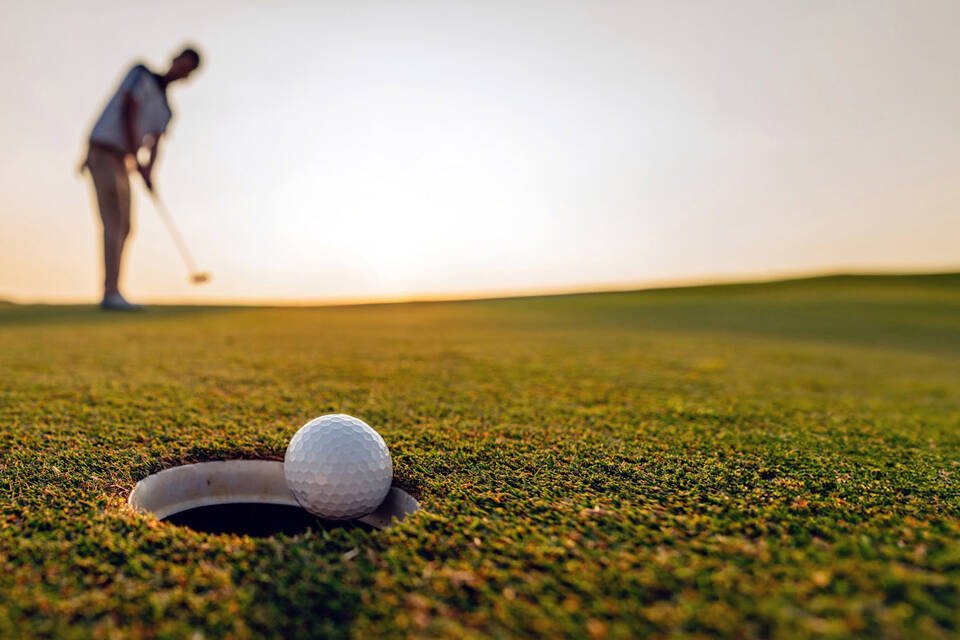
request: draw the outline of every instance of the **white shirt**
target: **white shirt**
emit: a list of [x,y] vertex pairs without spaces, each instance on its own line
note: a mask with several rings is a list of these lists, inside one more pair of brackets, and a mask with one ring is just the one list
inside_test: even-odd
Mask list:
[[165,132],[172,115],[163,87],[158,78],[143,65],[139,63],[129,71],[94,126],[90,136],[90,141],[111,147],[119,151],[131,153],[137,150],[128,148],[128,142],[123,112],[124,95],[128,93],[139,105],[135,120],[135,134],[138,147],[143,145],[146,137],[158,137]]

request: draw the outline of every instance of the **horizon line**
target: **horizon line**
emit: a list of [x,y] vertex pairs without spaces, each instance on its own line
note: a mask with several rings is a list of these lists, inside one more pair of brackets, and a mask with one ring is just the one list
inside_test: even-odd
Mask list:
[[[520,298],[631,292],[732,285],[759,284],[842,276],[939,276],[960,274],[960,267],[948,267],[941,270],[904,271],[885,268],[857,269],[784,270],[750,275],[720,275],[713,278],[692,276],[625,283],[602,283],[573,287],[542,287],[475,290],[467,293],[444,292],[424,295],[309,298],[226,297],[197,299],[193,298],[157,298],[144,300],[147,305],[166,306],[279,307],[325,307],[425,303],[458,302]],[[21,301],[0,296],[0,302],[23,306],[67,306],[97,304],[84,297]]]

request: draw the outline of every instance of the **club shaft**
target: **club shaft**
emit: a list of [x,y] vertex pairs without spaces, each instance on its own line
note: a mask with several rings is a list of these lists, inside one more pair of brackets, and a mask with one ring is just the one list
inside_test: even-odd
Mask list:
[[168,209],[160,198],[156,193],[152,193],[152,197],[156,208],[164,222],[170,234],[173,238],[183,259],[192,276],[198,272],[192,256]]

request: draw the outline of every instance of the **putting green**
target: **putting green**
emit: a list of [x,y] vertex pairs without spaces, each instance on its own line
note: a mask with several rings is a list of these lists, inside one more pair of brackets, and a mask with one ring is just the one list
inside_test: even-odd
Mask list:
[[[960,631],[960,275],[919,277],[838,277],[766,284],[470,302],[299,309],[158,308],[129,316],[80,307],[0,306],[0,636],[129,637],[394,636],[749,637],[949,637]],[[261,539],[201,534],[131,512],[124,499],[137,480],[168,466],[191,461],[281,457],[290,436],[307,419],[326,412],[353,413],[378,429],[391,448],[397,483],[419,499],[423,510],[389,531],[337,530]]]

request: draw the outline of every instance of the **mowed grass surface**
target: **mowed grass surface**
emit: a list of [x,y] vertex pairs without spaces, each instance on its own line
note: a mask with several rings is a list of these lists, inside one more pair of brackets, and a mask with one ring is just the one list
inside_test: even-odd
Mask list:
[[[950,637],[960,632],[960,275],[932,277],[831,278],[769,284],[473,302],[306,309],[153,309],[141,315],[108,315],[83,307],[0,307],[0,636],[129,637],[252,636],[629,637]],[[280,457],[299,424],[326,412],[350,412],[378,428],[392,449],[397,483],[420,498],[424,511],[386,532],[336,531],[266,539],[200,534],[130,512],[124,500],[138,478],[187,461]]]

